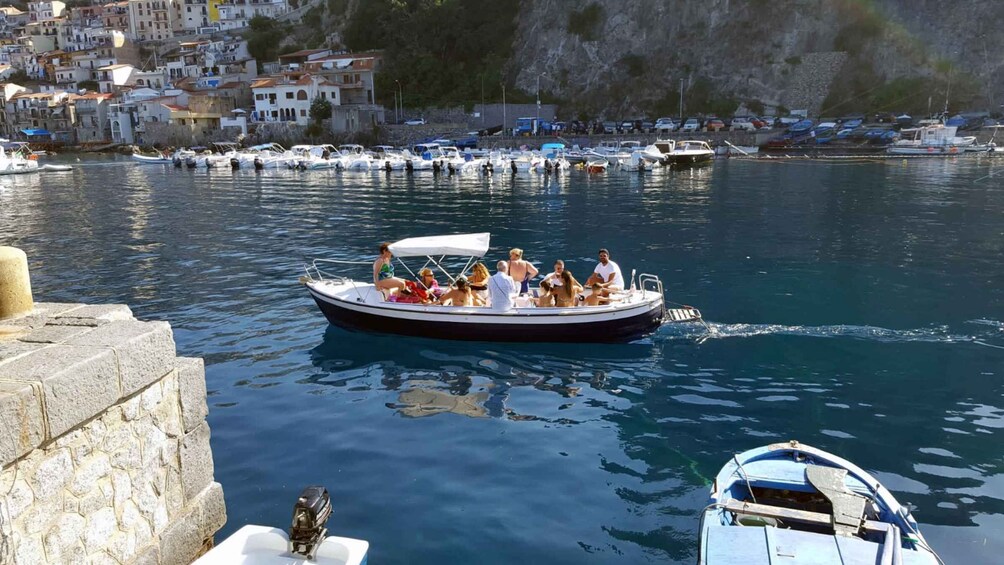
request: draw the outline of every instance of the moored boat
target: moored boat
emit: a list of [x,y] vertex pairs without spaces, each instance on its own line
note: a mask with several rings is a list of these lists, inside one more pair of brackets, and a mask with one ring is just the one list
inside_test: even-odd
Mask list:
[[[432,304],[392,302],[371,282],[350,279],[324,270],[347,262],[316,259],[304,267],[308,274],[300,279],[329,322],[346,328],[445,339],[495,341],[570,342],[614,342],[631,340],[651,332],[664,322],[700,321],[701,313],[690,306],[667,311],[660,279],[651,274],[632,275],[629,288],[611,294],[611,303],[600,306],[534,308],[531,297],[521,296],[504,306],[488,307],[444,306]],[[391,244],[390,251],[410,273],[402,258],[424,257],[427,265],[436,267],[453,281],[464,275],[489,249],[490,233],[476,233],[410,238]],[[464,258],[456,276],[450,274],[444,263],[445,257]]]
[[132,160],[140,164],[172,164],[172,158],[170,157],[158,156],[160,157],[150,156],[135,153],[130,156]]
[[684,140],[676,143],[675,147],[672,152],[668,153],[663,160],[663,165],[675,168],[680,168],[694,166],[710,162],[714,156],[714,151],[707,142],[698,140]]
[[757,448],[736,455],[721,469],[712,486],[710,502],[701,515],[700,540],[698,559],[699,565],[733,565],[753,563],[793,563],[907,565],[935,565],[941,562],[919,531],[918,525],[910,514],[877,479],[850,462],[819,449],[791,441]]

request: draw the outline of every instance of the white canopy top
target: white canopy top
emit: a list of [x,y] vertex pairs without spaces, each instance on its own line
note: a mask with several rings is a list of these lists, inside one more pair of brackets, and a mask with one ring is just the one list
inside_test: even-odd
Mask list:
[[489,248],[490,232],[446,235],[410,238],[398,241],[390,245],[390,250],[395,256],[402,257],[448,255],[453,256],[468,256],[483,257]]

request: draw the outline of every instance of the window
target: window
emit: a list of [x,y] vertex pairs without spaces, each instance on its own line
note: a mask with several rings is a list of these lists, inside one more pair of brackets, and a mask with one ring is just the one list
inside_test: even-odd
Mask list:
[[299,100],[303,101],[308,99],[308,96],[305,90],[299,90],[296,96],[297,100]]
[[257,94],[256,95],[256,100],[264,100],[265,98],[264,94],[259,94],[261,93]]
[[288,99],[293,99],[293,97],[294,97],[292,92],[289,92],[285,93],[285,98]]
[[305,117],[307,116],[307,112],[305,109],[301,109],[300,111],[300,115],[301,117]]

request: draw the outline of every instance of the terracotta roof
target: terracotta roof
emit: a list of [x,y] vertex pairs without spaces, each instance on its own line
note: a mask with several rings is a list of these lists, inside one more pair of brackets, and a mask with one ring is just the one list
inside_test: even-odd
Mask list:
[[107,99],[111,99],[114,95],[110,93],[91,92],[83,95],[71,95],[68,97],[72,100],[77,100],[86,99],[90,100]]
[[232,81],[222,84],[217,87],[221,89],[234,88],[238,88],[246,84],[239,81]]
[[165,107],[173,111],[189,111],[189,107],[169,104],[161,104]]
[[127,67],[132,67],[132,65],[126,64],[114,64],[100,67],[96,70],[106,71],[110,70],[114,70]]
[[276,79],[272,78],[265,78],[263,79],[258,79],[251,83],[251,88],[259,88],[272,87],[276,85]]
[[279,59],[287,58],[302,57],[306,57],[314,54],[326,52],[331,50],[325,49],[306,49],[290,53],[285,54],[279,56]]

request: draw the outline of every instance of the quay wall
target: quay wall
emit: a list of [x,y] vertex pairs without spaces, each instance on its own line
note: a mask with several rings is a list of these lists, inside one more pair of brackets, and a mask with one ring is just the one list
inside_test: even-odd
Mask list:
[[187,564],[211,546],[214,533],[227,521],[222,486],[214,480],[203,360],[177,357],[169,323],[136,321],[128,306],[38,303],[26,316],[0,321],[0,563],[22,565],[41,563]]

